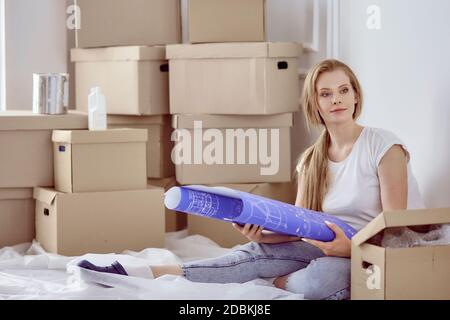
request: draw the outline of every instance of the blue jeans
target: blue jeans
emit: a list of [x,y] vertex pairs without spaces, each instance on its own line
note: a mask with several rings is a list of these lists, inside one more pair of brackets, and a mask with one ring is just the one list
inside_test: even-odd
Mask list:
[[304,294],[305,299],[350,299],[350,259],[325,256],[321,250],[314,246],[302,241],[273,244],[261,244],[252,242],[239,246],[230,253],[219,257],[186,263],[182,264],[183,277],[193,282],[216,283],[242,283],[259,278],[272,278],[291,274],[286,285],[287,290],[297,293]]

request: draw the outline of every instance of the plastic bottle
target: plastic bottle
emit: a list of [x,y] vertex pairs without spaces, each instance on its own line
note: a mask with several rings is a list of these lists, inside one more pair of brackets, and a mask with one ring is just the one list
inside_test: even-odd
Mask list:
[[100,87],[92,87],[88,99],[88,120],[89,130],[106,130],[107,128],[106,102],[106,98],[101,92]]

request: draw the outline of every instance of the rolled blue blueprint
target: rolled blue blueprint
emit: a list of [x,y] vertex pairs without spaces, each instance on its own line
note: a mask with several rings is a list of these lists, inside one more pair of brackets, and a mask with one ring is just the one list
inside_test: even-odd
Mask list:
[[343,221],[332,215],[302,208],[278,201],[244,192],[222,187],[188,186],[174,187],[168,190],[165,195],[165,205],[168,209],[195,215],[242,224],[254,224],[274,232],[327,242],[335,238],[334,232],[326,225],[325,220],[333,223],[340,227],[350,239],[356,234],[356,230]]

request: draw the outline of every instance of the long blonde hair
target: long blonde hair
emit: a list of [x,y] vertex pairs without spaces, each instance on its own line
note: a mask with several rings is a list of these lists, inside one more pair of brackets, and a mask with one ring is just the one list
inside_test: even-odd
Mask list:
[[322,211],[322,204],[329,186],[328,167],[328,151],[331,142],[329,134],[324,121],[319,112],[318,95],[316,88],[317,81],[320,75],[326,72],[331,72],[338,69],[343,70],[349,78],[357,99],[353,119],[355,120],[361,115],[363,98],[360,84],[354,72],[344,63],[333,59],[323,61],[311,68],[306,77],[304,84],[302,96],[302,102],[303,110],[306,122],[308,128],[324,126],[324,129],[315,143],[303,152],[297,164],[297,172],[302,178],[302,183],[303,187],[300,196],[301,206],[305,208],[318,211]]

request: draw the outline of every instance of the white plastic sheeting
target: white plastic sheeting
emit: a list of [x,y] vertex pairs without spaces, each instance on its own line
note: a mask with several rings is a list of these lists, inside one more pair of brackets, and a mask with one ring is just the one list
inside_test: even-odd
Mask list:
[[[108,274],[104,274],[100,280],[104,286],[80,280],[76,272],[72,274],[65,271],[68,263],[78,257],[67,257],[46,253],[37,242],[13,246],[0,249],[0,299],[39,299],[43,300],[54,299],[134,299],[195,300],[199,299],[212,300],[239,300],[246,299],[250,300],[269,299],[302,299],[303,296],[275,288],[270,279],[258,279],[242,284],[212,284],[191,282],[183,278],[169,275],[152,280]],[[207,238],[200,236],[186,236],[186,230],[174,233],[168,233],[166,239],[166,249],[155,249],[151,248],[138,252],[127,251],[123,253],[133,259],[147,262],[152,265],[171,264],[218,256],[227,252],[231,249],[222,248]],[[114,260],[114,254],[104,256]]]

